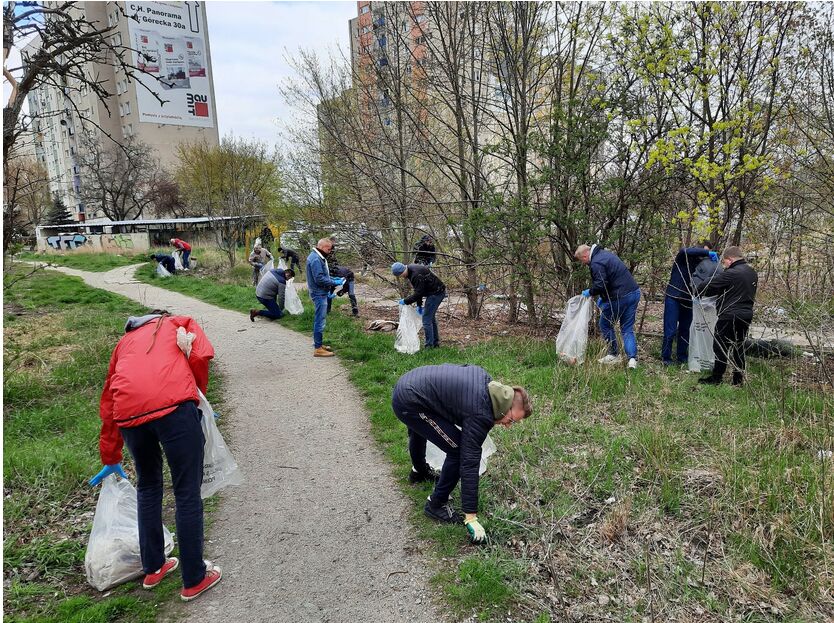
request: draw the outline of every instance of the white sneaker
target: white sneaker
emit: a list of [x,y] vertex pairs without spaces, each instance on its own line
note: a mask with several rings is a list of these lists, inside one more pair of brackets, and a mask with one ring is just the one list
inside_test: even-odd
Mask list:
[[636,369],[637,367],[637,360],[634,358],[630,358],[627,365],[629,369]]
[[617,355],[613,355],[609,354],[598,360],[598,363],[610,365],[610,364],[614,364],[620,362],[621,358]]

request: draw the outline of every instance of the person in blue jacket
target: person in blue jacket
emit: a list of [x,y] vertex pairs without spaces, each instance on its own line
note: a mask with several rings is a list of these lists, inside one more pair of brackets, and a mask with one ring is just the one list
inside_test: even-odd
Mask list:
[[160,254],[151,254],[150,258],[154,260],[163,266],[172,275],[176,273],[175,260],[172,255],[159,253]]
[[711,243],[705,242],[699,247],[682,248],[677,254],[672,267],[670,279],[667,285],[664,302],[664,330],[661,353],[662,363],[666,365],[673,365],[672,356],[672,343],[677,339],[676,355],[678,363],[685,364],[688,358],[688,343],[692,314],[693,278],[700,263],[707,257],[718,266],[718,254],[711,250]]
[[[482,367],[466,365],[443,364],[418,367],[408,372],[399,379],[393,391],[392,406],[395,416],[408,427],[408,447],[412,463],[411,483],[437,481],[424,507],[424,513],[434,520],[447,523],[464,523],[473,544],[486,542],[486,533],[477,516],[479,479],[482,446],[489,432],[496,424],[507,427],[530,416],[532,409],[527,392],[522,387],[514,387],[495,382]],[[427,439],[447,454],[439,476],[426,463],[426,447]],[[460,480],[462,516],[449,504],[449,496]]]
[[624,350],[628,359],[628,367],[632,369],[637,368],[637,345],[634,329],[637,309],[640,299],[640,289],[631,273],[622,261],[613,253],[596,244],[591,246],[587,245],[580,245],[575,252],[575,258],[590,268],[592,279],[592,287],[581,292],[584,297],[599,296],[598,305],[600,309],[600,329],[609,346],[609,353],[598,361],[604,364],[612,364],[620,361],[619,350],[614,324],[620,323]]
[[330,357],[335,354],[323,344],[323,333],[326,326],[326,321],[328,298],[333,287],[344,285],[345,279],[337,277],[331,277],[328,264],[327,258],[333,250],[334,245],[332,240],[328,238],[321,238],[316,246],[310,253],[306,262],[306,276],[309,294],[314,306],[314,324],[313,328],[314,346],[314,357]]

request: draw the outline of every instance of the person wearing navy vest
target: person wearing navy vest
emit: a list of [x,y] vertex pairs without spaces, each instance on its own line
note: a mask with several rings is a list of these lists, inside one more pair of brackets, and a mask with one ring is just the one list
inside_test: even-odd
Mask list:
[[575,259],[589,266],[592,278],[592,287],[581,292],[584,297],[597,296],[600,310],[600,329],[609,346],[609,353],[598,362],[605,364],[613,364],[620,361],[619,350],[614,324],[620,323],[624,350],[628,359],[628,367],[632,369],[637,368],[637,344],[634,332],[634,324],[641,293],[639,287],[631,273],[622,261],[613,253],[596,244],[591,246],[587,245],[580,245],[575,252]]

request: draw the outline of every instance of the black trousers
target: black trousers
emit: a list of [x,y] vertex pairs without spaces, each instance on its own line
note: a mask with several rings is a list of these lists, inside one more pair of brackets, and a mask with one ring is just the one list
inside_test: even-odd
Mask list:
[[715,328],[713,350],[714,348],[715,361],[712,374],[713,378],[721,380],[730,361],[732,362],[734,376],[743,374],[746,366],[744,343],[748,333],[752,318],[729,315],[723,315],[718,318]]

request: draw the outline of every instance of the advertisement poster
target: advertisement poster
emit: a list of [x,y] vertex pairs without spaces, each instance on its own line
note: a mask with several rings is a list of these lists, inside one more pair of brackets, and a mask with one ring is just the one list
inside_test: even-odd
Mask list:
[[[136,18],[128,20],[131,42],[134,52],[136,66],[145,73],[137,73],[136,78],[149,89],[137,84],[137,96],[140,122],[145,122],[203,127],[215,127],[215,121],[212,117],[210,78],[206,48],[204,15],[200,2],[128,2],[126,8],[129,15]],[[160,103],[148,89],[157,93],[164,103]]]

